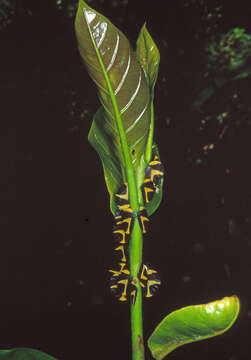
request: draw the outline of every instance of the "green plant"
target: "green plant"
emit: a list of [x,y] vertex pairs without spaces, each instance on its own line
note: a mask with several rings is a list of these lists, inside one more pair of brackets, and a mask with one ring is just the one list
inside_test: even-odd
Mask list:
[[[137,42],[136,52],[133,51],[127,39],[110,21],[87,5],[84,1],[80,0],[75,23],[80,54],[91,77],[97,85],[98,93],[102,106],[95,115],[89,134],[89,141],[97,151],[101,159],[106,183],[110,196],[110,207],[117,226],[120,219],[131,221],[130,233],[127,238],[128,250],[124,264],[130,266],[130,276],[124,272],[122,280],[129,286],[125,294],[125,298],[130,299],[132,344],[132,360],[145,360],[144,348],[142,302],[142,263],[144,223],[158,208],[162,198],[163,180],[159,157],[158,147],[153,141],[154,119],[154,89],[157,78],[160,56],[156,45],[152,39],[145,25],[141,29]],[[158,360],[162,359],[173,350],[184,344],[212,337],[221,334],[230,328],[238,316],[239,310],[239,301],[236,295],[206,304],[184,307],[166,316],[155,329],[147,342],[153,357]],[[56,360],[52,357],[32,349],[0,350],[0,359],[13,360]],[[148,181],[153,172],[157,171],[158,180]],[[152,282],[158,282],[153,272]],[[154,290],[148,284],[151,296]],[[149,199],[147,199],[147,193],[143,191],[149,191]],[[122,286],[122,293],[127,288]],[[125,229],[118,227],[123,231],[125,236]],[[120,268],[118,277],[122,273]],[[145,173],[149,171],[150,175]]]
[[5,350],[0,350],[0,359],[7,360],[56,360],[55,358],[47,354],[41,352],[37,350],[26,348],[15,348],[17,349]]
[[[214,95],[226,85],[230,86],[237,81],[243,79],[250,77],[251,71],[250,59],[251,55],[251,35],[246,33],[246,29],[234,28],[229,31],[216,37],[212,37],[205,49],[205,53],[207,58],[207,63],[205,71],[199,83],[205,88],[200,90],[196,100],[192,104],[192,108],[200,111],[204,104]],[[206,82],[207,87],[203,86]]]
[[238,28],[234,28],[225,34],[221,35],[220,39],[215,40],[211,41],[206,49],[208,56],[209,63],[208,66],[209,70],[212,67],[217,68],[219,72],[224,70],[232,72],[238,70],[247,63],[247,61],[251,54],[250,46],[251,44],[251,36],[246,33],[245,29]]
[[[127,274],[122,266],[117,272],[112,271],[119,281],[113,282],[111,288],[119,289],[118,283],[127,285],[121,288],[122,300],[130,297],[132,345],[132,360],[144,360],[144,352],[142,302],[142,287],[141,282],[143,239],[144,227],[141,223],[144,210],[149,218],[156,210],[161,202],[163,181],[162,176],[152,185],[153,197],[148,201],[144,200],[145,181],[149,181],[148,172],[154,158],[160,166],[157,146],[153,141],[154,115],[154,88],[157,78],[160,55],[156,46],[144,24],[141,30],[137,42],[136,52],[134,52],[125,36],[106,18],[88,6],[84,1],[80,0],[75,23],[79,51],[89,74],[97,86],[99,98],[102,106],[95,115],[89,135],[89,140],[100,156],[103,166],[106,184],[110,195],[110,208],[118,226],[117,216],[121,219],[134,221],[130,232],[128,255],[128,261],[121,260],[125,266],[129,264]],[[165,318],[157,327],[148,340],[148,345],[154,358],[160,360],[177,347],[187,343],[215,336],[227,330],[234,323],[239,311],[239,301],[235,295],[209,304],[186,307],[172,313]],[[124,295],[128,289],[128,296]],[[157,169],[161,172],[161,166]],[[124,201],[119,202],[122,197]]]

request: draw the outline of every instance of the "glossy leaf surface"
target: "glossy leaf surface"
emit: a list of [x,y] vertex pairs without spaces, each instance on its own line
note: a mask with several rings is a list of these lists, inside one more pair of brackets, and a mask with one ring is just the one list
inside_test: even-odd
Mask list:
[[178,347],[183,345],[189,343],[205,339],[219,335],[225,332],[232,326],[238,315],[240,304],[237,296],[233,296],[229,297],[226,297],[220,300],[201,305],[189,306],[173,312],[162,320],[148,340],[148,345],[155,360],[159,360],[163,359],[171,352]]
[[[118,127],[118,118],[121,118],[132,163],[137,179],[142,178],[137,173],[143,173],[144,163],[144,155],[149,133],[150,121],[150,95],[149,88],[145,74],[138,61],[126,37],[105,17],[89,7],[84,1],[80,0],[75,22],[75,26],[80,54],[91,77],[96,84],[98,89],[99,98],[103,108],[96,113],[89,135],[89,140],[102,159],[107,186],[111,196],[116,193],[122,182],[126,180],[125,162],[120,133]],[[138,180],[138,188],[140,180]]]
[[49,355],[34,349],[24,348],[15,348],[17,349],[5,350],[0,350],[0,360],[55,360],[57,359]]

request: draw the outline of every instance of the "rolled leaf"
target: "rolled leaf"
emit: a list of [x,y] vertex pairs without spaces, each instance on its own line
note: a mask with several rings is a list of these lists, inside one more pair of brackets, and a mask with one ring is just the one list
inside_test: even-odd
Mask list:
[[152,158],[153,132],[154,134],[154,88],[157,78],[160,59],[159,51],[156,45],[146,27],[146,23],[142,27],[137,40],[136,53],[137,58],[145,72],[148,82],[150,90],[151,102],[151,119],[149,135],[148,140],[146,147],[145,158],[146,163],[148,164]]
[[151,90],[151,95],[153,95],[153,90],[157,79],[160,59],[160,56],[158,48],[147,29],[146,24],[144,24],[141,29],[137,40],[136,53],[137,58],[144,70],[147,75],[148,82]]
[[[158,74],[159,64],[160,60],[160,56],[158,48],[147,29],[146,24],[144,24],[141,29],[137,40],[136,53],[137,58],[139,61],[146,74],[150,90],[151,102],[151,121],[149,135],[145,155],[145,162],[148,164],[152,158],[157,155],[159,157],[158,149],[156,144],[153,144],[154,122],[154,89]],[[162,199],[163,192],[162,190],[164,177],[162,179],[156,188],[155,193],[151,201],[147,204],[146,208],[148,216],[150,216],[156,211],[160,204]]]
[[89,135],[89,140],[101,157],[104,169],[107,187],[112,196],[126,179],[125,153],[119,125],[121,120],[127,146],[129,150],[129,159],[132,163],[139,188],[143,179],[144,155],[149,133],[150,121],[150,93],[145,73],[139,63],[126,37],[108,19],[91,8],[82,0],[80,0],[75,22],[75,26],[78,43],[79,51],[89,74],[97,86],[99,98],[103,109],[97,111]]
[[226,297],[220,300],[201,305],[189,306],[173,312],[162,320],[148,340],[148,345],[154,359],[159,360],[163,359],[171,352],[177,348],[185,344],[213,337],[221,334],[228,330],[234,323],[239,313],[240,304],[237,296],[233,296],[229,297]]
[[14,348],[16,349],[6,350],[0,350],[0,360],[55,360],[57,359],[49,355],[34,349],[26,348]]

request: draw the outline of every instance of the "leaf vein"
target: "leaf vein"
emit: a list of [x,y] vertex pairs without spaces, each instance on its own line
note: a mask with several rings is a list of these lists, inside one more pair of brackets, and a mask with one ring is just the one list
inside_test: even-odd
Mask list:
[[148,106],[148,104],[146,104],[146,105],[142,111],[136,119],[126,130],[126,134],[127,134],[134,129],[134,128],[140,120],[143,115],[145,112]]
[[117,33],[117,38],[115,47],[110,63],[108,66],[106,71],[108,72],[111,68],[113,65],[117,55],[119,43],[119,37]]
[[141,81],[141,73],[140,71],[139,79],[136,89],[131,98],[128,102],[120,112],[122,114],[128,109],[134,100],[138,93],[140,87]]
[[148,131],[148,129],[144,135],[143,135],[138,139],[137,140],[134,144],[129,147],[132,149],[138,145],[145,137]]
[[114,92],[115,95],[117,95],[121,88],[128,74],[128,72],[130,67],[131,59],[130,54],[129,52],[128,60],[127,69],[126,67],[125,73],[124,73],[120,82],[118,86]]

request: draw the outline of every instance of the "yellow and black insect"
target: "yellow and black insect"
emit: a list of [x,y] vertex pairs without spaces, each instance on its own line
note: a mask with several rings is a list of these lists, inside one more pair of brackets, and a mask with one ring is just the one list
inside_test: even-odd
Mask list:
[[129,197],[128,184],[124,183],[117,194],[115,194],[115,202],[117,206],[118,210],[115,217],[116,225],[128,224],[127,225],[126,230],[126,234],[130,235],[133,225],[135,218],[138,218],[139,224],[141,228],[143,233],[146,233],[146,226],[145,222],[148,222],[149,220],[145,209],[144,206],[140,206],[140,210],[136,215],[133,211],[130,206]]
[[148,298],[153,296],[158,290],[161,284],[161,282],[158,274],[156,270],[151,269],[149,265],[147,265],[143,264],[141,268],[140,277],[140,284],[143,290],[143,296],[148,297]]
[[[126,182],[115,196],[115,202],[118,209],[115,216],[115,224],[113,228],[113,234],[117,244],[115,250],[120,256],[118,263],[118,270],[109,270],[112,274],[110,281],[110,288],[113,295],[121,301],[127,301],[130,296],[132,303],[134,303],[137,295],[137,288],[133,280],[130,275],[130,272],[128,268],[128,260],[129,258],[128,249],[131,233],[135,219],[138,218],[139,224],[144,234],[146,230],[145,222],[149,221],[144,207],[142,206],[136,215],[130,207],[128,187]],[[160,284],[160,282],[156,270],[151,270],[148,266],[143,265],[140,271],[140,284],[143,290],[143,295],[150,298],[156,291]]]
[[[112,294],[116,297],[121,301],[127,301],[130,296],[132,303],[135,303],[137,292],[137,288],[132,278],[131,278],[129,270],[126,267],[126,263],[119,263],[120,269],[116,271],[114,270],[110,270],[113,274],[110,279],[110,287]],[[148,298],[153,296],[158,290],[161,284],[161,282],[158,273],[147,265],[143,264],[140,270],[140,275],[139,279],[142,290],[143,296]]]
[[145,172],[145,177],[144,182],[141,187],[144,201],[145,204],[148,204],[152,199],[154,195],[156,188],[159,184],[164,175],[164,168],[157,155],[156,155],[152,161],[150,161],[149,165],[146,167]]

